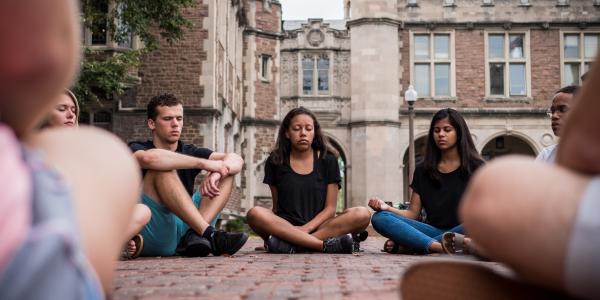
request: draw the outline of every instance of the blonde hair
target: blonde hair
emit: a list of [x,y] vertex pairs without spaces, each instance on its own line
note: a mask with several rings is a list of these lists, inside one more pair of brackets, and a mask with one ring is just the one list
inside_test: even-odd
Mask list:
[[[71,90],[67,89],[64,90],[64,95],[67,95],[73,102],[76,108],[75,116],[76,116],[75,126],[78,127],[79,125],[80,108],[77,97],[75,95]],[[50,114],[48,114],[44,119],[38,129],[42,129],[50,127],[49,118],[50,120]]]

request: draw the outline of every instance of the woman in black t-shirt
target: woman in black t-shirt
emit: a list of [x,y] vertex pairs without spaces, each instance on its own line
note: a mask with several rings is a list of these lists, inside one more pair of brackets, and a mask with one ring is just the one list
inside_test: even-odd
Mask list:
[[350,253],[357,251],[358,240],[351,235],[363,232],[370,222],[370,211],[364,207],[349,208],[337,217],[335,215],[338,192],[340,185],[340,172],[336,157],[332,154],[327,141],[314,114],[306,108],[300,107],[292,110],[286,115],[279,130],[276,146],[266,161],[264,183],[270,186],[273,202],[273,210],[255,206],[247,214],[248,223],[252,229],[264,239],[267,251],[275,253],[292,253],[305,250],[334,253]]
[[[440,242],[442,234],[447,231],[459,233],[463,233],[463,229],[458,219],[458,208],[463,193],[471,176],[483,162],[474,145],[470,132],[464,119],[456,110],[448,108],[438,111],[433,117],[429,130],[426,152],[424,162],[416,167],[411,185],[412,191],[410,205],[407,210],[401,210],[388,206],[381,199],[369,199],[369,206],[376,211],[372,219],[372,223],[375,230],[389,239],[384,246],[384,251],[396,253],[408,253],[415,252],[422,253],[443,252],[442,246]],[[420,222],[422,208],[426,216],[424,222]],[[471,245],[465,245],[466,249]]]

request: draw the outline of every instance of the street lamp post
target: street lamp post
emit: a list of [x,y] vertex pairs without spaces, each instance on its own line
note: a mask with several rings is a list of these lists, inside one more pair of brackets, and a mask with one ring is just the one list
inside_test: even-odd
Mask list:
[[409,106],[409,155],[408,161],[409,168],[408,175],[409,185],[412,183],[415,166],[414,133],[414,124],[413,126],[414,118],[414,110],[413,106],[417,99],[418,95],[417,91],[416,91],[411,84],[406,91],[404,95],[405,100]]

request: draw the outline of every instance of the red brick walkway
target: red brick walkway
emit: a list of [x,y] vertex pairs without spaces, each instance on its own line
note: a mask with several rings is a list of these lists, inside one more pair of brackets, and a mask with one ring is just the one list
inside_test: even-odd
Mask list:
[[253,249],[263,243],[259,238],[251,238],[245,246],[233,257],[179,258],[143,258],[119,263],[115,283],[114,299],[160,299],[173,298],[182,299],[338,299],[399,299],[398,285],[400,277],[407,266],[418,261],[437,259],[432,256],[420,256],[392,255],[380,252],[384,239],[372,237],[360,245],[365,251],[358,255],[302,254],[287,255],[281,254],[267,254]]

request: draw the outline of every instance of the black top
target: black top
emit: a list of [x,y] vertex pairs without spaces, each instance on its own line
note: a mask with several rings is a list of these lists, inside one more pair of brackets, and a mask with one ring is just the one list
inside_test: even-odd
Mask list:
[[277,165],[271,162],[271,158],[268,159],[265,165],[265,176],[263,182],[264,183],[277,188],[277,207],[276,214],[296,226],[304,225],[310,221],[325,208],[327,193],[327,185],[332,183],[341,184],[340,172],[337,160],[333,155],[329,154],[322,158],[316,158],[316,152],[313,166],[313,170],[310,174],[302,175],[294,172],[288,162],[281,165]]
[[438,182],[428,176],[425,172],[422,164],[416,166],[411,186],[414,192],[419,195],[427,217],[425,222],[437,228],[444,229],[448,229],[459,225],[458,212],[459,203],[467,185],[469,178],[463,175],[459,168],[449,173],[440,173],[440,181]]
[[[212,150],[205,148],[198,148],[191,144],[185,144],[179,140],[177,148],[175,152],[199,158],[208,159],[213,152]],[[187,191],[190,196],[193,194],[194,184],[196,176],[203,170],[199,169],[178,169],[177,172],[179,177]],[[143,150],[143,151],[156,148],[154,145],[152,140],[145,141],[147,142],[137,141],[129,142],[128,146],[134,154],[137,151]],[[144,176],[147,170],[142,169],[142,175]]]

